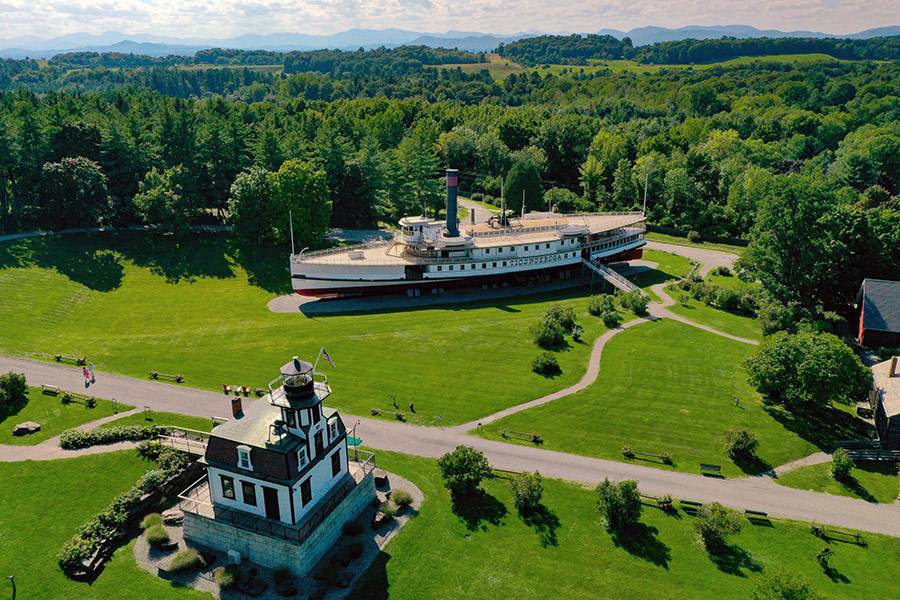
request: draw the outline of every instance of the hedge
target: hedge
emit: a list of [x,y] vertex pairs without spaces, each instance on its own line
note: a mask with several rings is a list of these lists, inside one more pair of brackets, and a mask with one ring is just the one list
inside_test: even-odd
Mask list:
[[59,446],[64,449],[79,449],[97,445],[114,443],[124,441],[138,441],[151,439],[159,436],[164,430],[156,426],[121,426],[108,428],[97,428],[85,431],[77,429],[71,429],[63,432],[60,436]]

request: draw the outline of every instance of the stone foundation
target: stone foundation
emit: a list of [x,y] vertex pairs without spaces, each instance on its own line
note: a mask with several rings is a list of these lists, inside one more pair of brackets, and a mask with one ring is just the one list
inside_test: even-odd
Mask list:
[[373,474],[369,473],[300,545],[238,528],[231,525],[185,511],[184,518],[184,536],[186,541],[225,553],[229,550],[239,550],[243,559],[274,569],[285,567],[289,569],[298,577],[305,577],[341,536],[343,524],[357,518],[362,511],[373,502],[376,496]]

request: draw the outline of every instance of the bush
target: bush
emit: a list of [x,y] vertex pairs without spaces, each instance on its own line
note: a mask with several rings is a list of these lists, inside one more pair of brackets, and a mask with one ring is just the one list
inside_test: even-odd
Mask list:
[[751,458],[757,449],[759,444],[758,439],[751,433],[745,430],[731,430],[726,433],[726,439],[725,448],[729,456],[735,460],[745,460]]
[[855,465],[846,450],[842,448],[837,448],[832,456],[831,471],[833,478],[839,481],[847,481],[851,476],[852,471]]
[[27,397],[27,382],[24,374],[12,372],[0,375],[0,414],[4,414],[9,409],[26,401]]
[[618,327],[622,322],[622,317],[618,312],[614,310],[609,310],[611,311],[604,312],[601,316],[602,321],[607,328],[612,329]]
[[717,266],[710,271],[711,275],[729,277],[733,275],[731,269],[727,266]]
[[631,447],[627,445],[625,445],[622,449],[622,453],[625,458],[629,459],[634,458],[635,454]]
[[565,331],[559,323],[553,320],[545,319],[531,328],[534,343],[542,348],[551,349],[558,348],[564,344]]
[[141,529],[146,530],[154,526],[163,524],[162,516],[158,513],[152,513],[145,516],[142,521],[140,525]]
[[597,496],[597,507],[606,522],[609,529],[620,530],[636,523],[640,517],[642,506],[640,499],[640,495],[636,481],[630,480],[614,483],[606,479],[595,488]]
[[215,582],[221,590],[226,590],[234,589],[240,581],[240,573],[237,565],[228,565],[224,567],[216,569],[214,576]]
[[63,432],[60,436],[60,447],[67,450],[84,448],[97,445],[114,443],[124,441],[138,441],[151,439],[159,436],[160,428],[153,426],[120,426],[108,428],[97,428],[86,431],[71,429]]
[[386,501],[380,505],[379,509],[387,518],[392,518],[396,515],[398,510],[398,506],[392,501]]
[[491,467],[483,453],[470,447],[460,445],[453,451],[445,454],[438,459],[438,464],[445,486],[455,495],[465,495],[473,493],[478,487],[483,479],[491,476]]
[[574,341],[580,342],[583,334],[583,328],[579,325],[576,324],[571,331],[571,335]]
[[718,503],[714,502],[703,506],[697,511],[697,517],[694,522],[694,528],[707,550],[712,553],[720,553],[727,547],[727,536],[737,533],[741,530],[741,522],[736,512],[725,507]]
[[88,397],[85,402],[85,406],[90,409],[94,408],[97,406],[97,402],[96,398],[92,397]]
[[542,478],[538,472],[523,472],[514,476],[511,480],[510,484],[514,499],[514,504],[520,513],[528,513],[533,511],[540,506],[543,491]]
[[532,371],[540,375],[547,377],[555,376],[561,374],[561,368],[555,355],[549,352],[542,352],[532,361]]
[[781,569],[776,569],[762,577],[759,581],[751,596],[752,600],[824,600],[822,596],[811,588],[809,582],[799,575],[790,573]]
[[170,537],[164,526],[161,524],[157,524],[146,529],[144,534],[147,541],[154,547],[159,547],[169,542],[170,541]]
[[702,243],[702,237],[700,233],[695,230],[688,231],[687,238],[689,242],[696,243]]
[[76,536],[70,539],[64,544],[57,557],[58,564],[65,573],[72,573],[81,568],[82,562],[88,559],[99,546],[101,540],[87,539]]
[[619,295],[619,301],[621,306],[639,316],[646,316],[648,313],[649,298],[645,295],[637,291],[633,291]]
[[399,507],[406,507],[411,505],[413,501],[411,494],[407,491],[402,489],[393,490],[391,498]]
[[167,570],[171,572],[183,572],[197,567],[200,563],[198,552],[196,550],[189,548],[184,548],[178,552],[172,557]]
[[545,321],[554,321],[560,325],[565,332],[571,332],[577,323],[574,308],[557,304],[553,304],[548,310],[545,316]]
[[358,521],[354,520],[355,521],[350,521],[344,524],[342,530],[345,535],[351,536],[355,536],[361,534],[363,530],[362,524]]
[[591,297],[588,303],[588,313],[594,316],[600,316],[606,312],[615,310],[615,302],[613,296],[608,294],[599,294]]

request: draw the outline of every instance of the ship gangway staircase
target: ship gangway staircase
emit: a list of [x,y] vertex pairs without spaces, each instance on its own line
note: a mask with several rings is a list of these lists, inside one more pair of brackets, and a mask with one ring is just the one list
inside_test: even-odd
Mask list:
[[582,263],[594,273],[598,275],[604,280],[617,289],[627,293],[632,292],[636,292],[643,296],[647,295],[642,289],[626,278],[607,266],[598,261],[585,258]]

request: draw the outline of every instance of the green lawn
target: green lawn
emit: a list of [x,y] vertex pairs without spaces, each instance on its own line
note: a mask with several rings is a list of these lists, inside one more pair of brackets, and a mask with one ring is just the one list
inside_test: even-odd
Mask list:
[[[621,450],[625,444],[638,451],[657,453],[671,452],[677,470],[697,472],[699,462],[721,464],[728,477],[761,471],[831,446],[835,440],[854,437],[857,420],[843,410],[831,409],[816,417],[796,418],[782,410],[764,408],[757,393],[748,385],[742,364],[754,348],[669,319],[640,325],[615,336],[604,349],[599,379],[583,392],[504,418],[481,429],[480,436],[499,440],[501,430],[541,433],[545,448],[623,461]],[[724,451],[724,435],[730,429],[747,429],[759,437],[759,461],[737,466]]]
[[753,340],[762,340],[763,336],[760,321],[755,318],[732,313],[712,307],[690,297],[688,293],[673,287],[666,290],[677,302],[668,308],[673,313],[678,314],[695,322],[709,326],[726,333]]
[[[43,394],[40,388],[28,387],[28,402],[18,407],[4,418],[0,418],[0,444],[25,445],[36,444],[55,436],[68,429],[115,414],[115,412],[125,412],[133,407],[119,403],[115,405],[110,401],[98,399],[96,407],[88,408],[80,401],[74,401],[64,405],[61,401],[61,396]],[[26,421],[34,421],[41,424],[41,430],[36,433],[20,437],[12,435],[13,426]]]
[[0,463],[0,572],[2,576],[0,597],[8,598],[6,575],[16,576],[19,599],[38,598],[45,600],[108,600],[117,599],[156,600],[210,598],[199,593],[173,588],[166,582],[138,569],[129,546],[118,551],[98,580],[92,585],[67,580],[56,564],[57,551],[79,526],[107,506],[114,496],[130,487],[152,465],[137,457],[134,451],[125,451],[70,459],[42,462]]
[[714,250],[718,250],[738,255],[740,255],[747,249],[744,247],[721,243],[705,242],[696,243],[690,241],[686,238],[655,232],[647,232],[646,236],[648,240],[660,242]]
[[692,265],[690,260],[682,256],[663,251],[644,249],[642,260],[659,263],[656,268],[644,271],[634,275],[627,275],[628,279],[643,289],[653,299],[658,301],[659,297],[649,288],[653,285],[677,280],[686,276],[690,270]]
[[112,421],[101,426],[103,428],[122,426],[139,425],[174,426],[201,431],[209,431],[214,427],[211,419],[197,417],[175,413],[156,411],[141,411],[143,412],[131,415]]
[[616,73],[626,72],[639,74],[656,73],[664,69],[681,69],[692,68],[696,70],[706,70],[715,67],[726,67],[739,66],[761,62],[766,63],[792,63],[807,64],[838,61],[834,57],[821,53],[810,53],[808,54],[791,54],[760,56],[746,56],[719,62],[699,64],[644,64],[631,60],[612,60],[588,59],[588,65],[560,65],[556,64],[536,66],[532,69],[542,74],[552,73],[558,75],[573,75],[581,73],[590,74],[606,69]]
[[[328,403],[354,414],[368,414],[371,408],[390,409],[392,393],[403,408],[414,402],[418,413],[407,412],[411,422],[430,424],[461,423],[557,390],[578,380],[583,373],[592,340],[604,330],[599,320],[587,317],[587,291],[582,289],[496,301],[352,315],[311,317],[300,314],[275,314],[266,309],[266,302],[289,289],[286,253],[239,249],[224,236],[197,235],[179,243],[166,235],[129,233],[32,239],[0,244],[0,323],[0,353],[46,358],[55,353],[89,356],[98,368],[143,378],[152,370],[186,375],[186,385],[216,390],[224,383],[261,387],[278,374],[278,368],[294,354],[314,359],[320,347],[325,345],[338,368],[325,367],[334,391]],[[585,328],[583,343],[571,344],[558,355],[563,374],[551,380],[532,373],[529,366],[537,352],[528,330],[556,300],[576,308]]]
[[472,74],[477,73],[483,70],[487,70],[494,80],[502,81],[510,75],[524,72],[527,70],[518,64],[498,57],[485,63],[469,63],[447,64],[438,65],[434,68],[448,70],[454,70],[459,69],[465,73]]
[[859,498],[872,502],[889,503],[896,501],[900,492],[900,482],[896,465],[868,463],[854,468],[851,480],[845,483],[836,481],[830,474],[830,462],[790,471],[778,478],[777,482],[785,486]]
[[833,542],[833,580],[825,574],[814,558],[826,543],[810,534],[808,524],[774,520],[770,526],[754,526],[744,521],[743,531],[732,538],[732,554],[717,566],[695,541],[691,517],[680,512],[670,517],[655,508],[645,507],[637,534],[613,541],[596,514],[594,492],[574,485],[545,479],[543,500],[546,511],[527,525],[516,512],[506,479],[489,480],[483,486],[487,493],[476,509],[463,504],[462,517],[455,515],[448,493],[442,488],[435,464],[430,460],[382,452],[377,455],[378,464],[413,481],[426,495],[425,505],[389,545],[351,596],[359,600],[380,599],[402,600],[467,598],[493,600],[498,598],[535,599],[655,598],[690,599],[748,598],[761,573],[779,566],[799,573],[830,599],[893,598],[894,575],[900,568],[900,540],[864,533],[868,548]]

